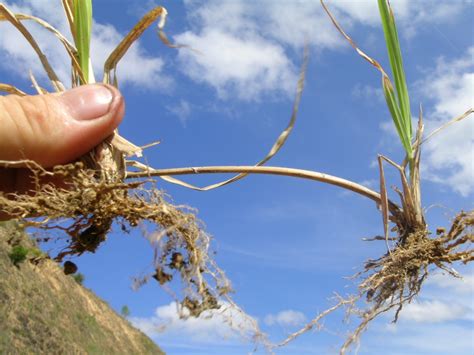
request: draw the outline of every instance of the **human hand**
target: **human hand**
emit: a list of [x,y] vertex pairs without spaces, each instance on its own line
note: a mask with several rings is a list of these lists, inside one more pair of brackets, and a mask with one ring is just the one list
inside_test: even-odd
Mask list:
[[[46,168],[69,162],[88,152],[111,134],[120,123],[123,117],[125,108],[123,98],[117,89],[111,86],[99,84],[92,84],[79,87],[62,93],[20,97],[14,95],[0,96],[0,160],[8,161],[25,160],[32,160]],[[28,191],[32,185],[30,172],[25,168],[0,168],[0,192],[9,193],[20,193]]]

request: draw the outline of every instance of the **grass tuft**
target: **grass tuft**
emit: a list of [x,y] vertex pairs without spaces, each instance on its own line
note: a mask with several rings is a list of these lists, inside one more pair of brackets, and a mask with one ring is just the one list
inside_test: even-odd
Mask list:
[[18,246],[14,246],[9,254],[9,257],[15,266],[19,266],[18,265],[26,260],[29,250],[29,249],[24,246],[20,245],[16,245]]

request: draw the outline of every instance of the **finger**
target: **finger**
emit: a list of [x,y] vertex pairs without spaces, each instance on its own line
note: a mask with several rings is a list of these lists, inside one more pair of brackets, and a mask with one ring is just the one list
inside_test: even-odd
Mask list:
[[92,84],[79,87],[60,94],[52,94],[20,97],[12,95],[0,97],[0,160],[18,160],[27,159],[32,160],[45,167],[69,162],[86,153],[110,135],[122,120],[124,113],[124,101],[118,90],[111,86],[99,84]]

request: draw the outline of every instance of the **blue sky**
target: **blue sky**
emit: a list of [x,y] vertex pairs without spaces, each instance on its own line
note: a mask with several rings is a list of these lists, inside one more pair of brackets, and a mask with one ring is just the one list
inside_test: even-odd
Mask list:
[[[92,48],[96,74],[100,78],[102,62],[118,41],[145,12],[157,4],[165,6],[169,13],[166,32],[172,40],[199,50],[165,48],[153,30],[148,31],[118,67],[117,75],[128,109],[120,133],[140,146],[160,139],[161,144],[144,152],[148,163],[156,168],[214,165],[253,165],[266,154],[289,119],[305,39],[310,43],[310,60],[298,120],[286,145],[268,165],[309,169],[343,177],[376,189],[378,183],[377,154],[384,154],[399,162],[404,157],[383,101],[378,72],[360,58],[333,28],[317,1],[162,1],[94,1],[95,37]],[[159,185],[175,203],[195,207],[212,237],[217,262],[234,284],[234,300],[269,333],[270,339],[278,342],[330,305],[334,291],[344,295],[355,290],[349,277],[359,270],[364,260],[384,253],[384,244],[361,242],[361,238],[382,234],[381,216],[371,201],[331,186],[284,177],[252,176],[231,185],[208,192],[195,192],[159,180]],[[471,27],[474,17],[472,1],[392,1],[399,28],[414,116],[420,101],[424,106],[426,133],[474,106],[474,41]],[[253,350],[253,344],[229,328],[224,318],[178,321],[171,297],[153,282],[136,291],[131,290],[132,278],[152,270],[152,249],[138,228],[126,236],[117,227],[102,248],[97,253],[74,260],[86,278],[85,284],[117,310],[127,304],[133,321],[157,341],[169,354],[242,354]],[[390,325],[390,317],[382,317],[361,337],[360,354],[450,354],[473,353],[474,277],[471,267],[455,267],[467,277],[456,281],[436,272],[418,301],[407,307],[398,324]],[[422,195],[430,229],[448,225],[456,211],[473,209],[473,150],[474,122],[472,118],[451,127],[428,143],[423,150]],[[376,1],[328,1],[328,5],[355,42],[389,70]],[[26,75],[30,68],[45,87],[49,87],[33,53],[10,25],[0,24],[0,81],[32,91]],[[334,354],[355,323],[345,324],[341,313],[328,317],[323,331],[306,334],[276,353],[281,354]],[[16,11],[35,13],[66,32],[59,1],[6,1]],[[67,82],[69,61],[51,35],[29,26],[62,78]],[[221,180],[216,176],[187,177],[186,181],[203,185]],[[399,185],[396,172],[386,169],[389,185]],[[245,331],[248,325],[239,314],[232,315]]]

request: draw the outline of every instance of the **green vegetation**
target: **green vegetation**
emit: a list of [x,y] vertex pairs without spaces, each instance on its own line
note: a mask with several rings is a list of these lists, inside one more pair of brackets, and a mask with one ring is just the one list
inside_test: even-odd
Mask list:
[[386,0],[378,0],[379,9],[385,37],[389,60],[394,79],[396,91],[396,98],[394,91],[393,86],[388,78],[384,74],[383,81],[383,87],[386,101],[394,123],[403,146],[406,152],[409,162],[413,161],[413,151],[411,141],[413,138],[411,116],[409,95],[408,92],[398,34],[393,13],[389,5]]
[[71,276],[73,277],[73,278],[78,284],[83,285],[83,284],[85,277],[82,273],[77,273]]
[[84,77],[84,84],[91,82],[90,78],[92,76],[92,69],[90,65],[90,45],[92,26],[92,0],[73,0],[74,19],[75,19],[73,31],[73,34],[77,50],[78,61]]
[[27,247],[23,245],[15,245],[9,254],[9,257],[15,266],[17,266],[21,263],[27,260],[34,262],[36,262],[41,259],[46,257],[46,254],[44,253],[38,248],[34,246],[31,247]]
[[130,310],[128,306],[126,305],[124,305],[121,309],[121,315],[126,318],[130,316]]
[[29,250],[25,247],[21,245],[16,245],[18,246],[14,246],[9,254],[9,257],[15,266],[17,266],[24,261],[25,261]]

